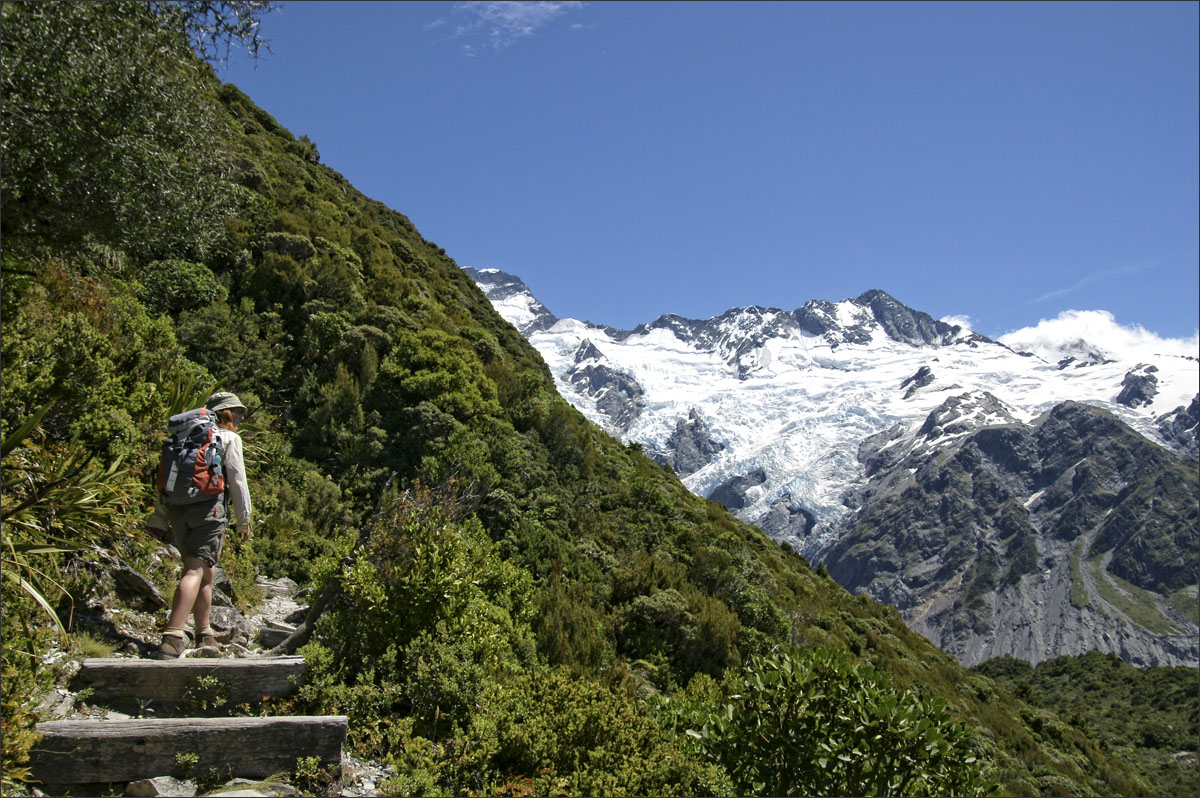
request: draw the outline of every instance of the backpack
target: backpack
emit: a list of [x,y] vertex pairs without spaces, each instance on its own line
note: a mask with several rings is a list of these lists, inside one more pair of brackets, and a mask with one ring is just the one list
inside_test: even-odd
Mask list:
[[186,505],[202,502],[219,496],[225,491],[225,479],[223,471],[223,444],[217,432],[215,413],[203,407],[171,416],[168,421],[168,436],[163,441],[157,477],[157,487],[164,502],[169,505]]

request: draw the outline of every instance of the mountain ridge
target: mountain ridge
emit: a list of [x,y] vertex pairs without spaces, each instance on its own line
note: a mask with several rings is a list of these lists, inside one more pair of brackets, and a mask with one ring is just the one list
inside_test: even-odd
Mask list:
[[[793,311],[757,306],[732,309],[704,321],[667,313],[630,331],[615,331],[544,312],[542,325],[524,332],[550,365],[564,395],[593,420],[675,468],[691,491],[716,500],[817,562],[834,555],[865,511],[863,503],[883,479],[904,480],[913,451],[924,446],[925,456],[948,452],[982,430],[1012,429],[1025,436],[1065,402],[1081,401],[1104,412],[1149,445],[1185,458],[1195,453],[1196,360],[1164,355],[1128,363],[1085,341],[1066,341],[1056,362],[1052,351],[1022,351],[909,308],[883,290],[873,289],[839,303],[812,299]],[[921,630],[971,664],[981,653],[1023,655],[1036,662],[1094,642],[1139,664],[1196,662],[1196,623],[1170,614],[1166,595],[1147,615],[1182,633],[1182,642],[1163,639],[1134,622],[1112,625],[1102,613],[1090,622],[1090,631],[1067,635],[1050,650],[1028,641],[997,650],[969,635],[953,645],[923,614]],[[581,338],[619,380],[611,383],[578,380],[566,352]],[[893,588],[873,578],[856,578],[833,560],[830,570],[852,589],[864,589],[883,601],[899,599]],[[966,588],[961,567],[938,584],[960,606]],[[466,271],[490,298],[494,282],[517,279],[499,272]],[[537,299],[511,292],[495,306],[504,315]],[[1103,630],[1113,639],[1119,628],[1143,642],[1121,651],[1116,642],[1104,642]],[[1123,618],[1124,614],[1093,590],[1091,600]],[[1070,558],[1056,550],[1058,565],[1067,568]],[[949,626],[962,606],[940,621]]]

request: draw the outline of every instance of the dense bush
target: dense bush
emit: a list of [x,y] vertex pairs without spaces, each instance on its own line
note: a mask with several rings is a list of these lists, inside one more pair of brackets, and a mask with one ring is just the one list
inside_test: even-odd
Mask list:
[[223,235],[223,219],[240,205],[238,188],[222,179],[222,151],[208,143],[225,137],[225,120],[199,86],[207,67],[190,56],[186,37],[161,24],[148,3],[6,3],[3,7],[3,60],[8,66],[0,78],[5,110],[0,122],[0,151],[4,166],[1,180],[5,246],[34,247],[47,238],[59,247],[77,247],[96,239],[145,256],[179,253],[187,257],[208,253]]
[[[1138,669],[1109,654],[1091,652],[1079,657],[1057,657],[1034,666],[1010,657],[995,658],[971,670],[992,677],[996,682],[1032,704],[1056,712],[1072,729],[1089,733],[1108,756],[1130,763],[1139,775],[1156,785],[1159,795],[1184,795],[1193,792],[1197,776],[1197,741],[1200,737],[1200,711],[1195,700],[1197,689],[1197,670],[1183,667]],[[1050,730],[1048,720],[1037,725]]]
[[490,689],[483,699],[488,712],[479,714],[472,732],[479,739],[493,741],[488,764],[503,781],[496,779],[493,787],[524,782],[533,794],[598,795],[728,795],[730,785],[720,767],[705,763],[685,750],[684,742],[661,724],[640,703],[625,694],[586,679],[573,678],[566,670],[539,667]]
[[703,724],[688,731],[701,751],[724,766],[739,794],[799,795],[984,795],[995,789],[981,779],[967,729],[951,720],[940,700],[922,698],[912,690],[896,690],[887,676],[870,667],[856,664],[843,652],[819,648],[811,652],[780,653],[751,659],[742,675],[729,679],[717,708],[697,712],[691,707],[689,720]]
[[492,680],[532,664],[534,650],[529,624],[533,609],[532,585],[529,575],[497,557],[492,544],[474,517],[456,518],[450,503],[434,500],[428,490],[405,493],[388,504],[371,524],[369,540],[357,551],[354,563],[337,573],[344,594],[335,609],[321,620],[316,637],[333,655],[331,670],[340,682],[351,684],[361,681],[401,685],[409,712],[421,722],[418,730],[430,735],[439,722],[447,734],[463,727],[472,714],[480,690]]

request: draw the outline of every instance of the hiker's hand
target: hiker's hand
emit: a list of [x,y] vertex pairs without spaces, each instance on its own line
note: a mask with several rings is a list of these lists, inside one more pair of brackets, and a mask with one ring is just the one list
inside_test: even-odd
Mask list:
[[240,528],[241,539],[244,543],[252,540],[252,526],[249,522]]

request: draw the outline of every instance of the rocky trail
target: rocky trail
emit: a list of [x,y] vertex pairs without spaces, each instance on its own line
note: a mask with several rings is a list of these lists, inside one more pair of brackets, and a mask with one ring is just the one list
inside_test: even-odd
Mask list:
[[[39,784],[30,795],[231,796],[280,796],[315,793],[353,798],[380,794],[376,785],[394,772],[379,764],[359,761],[342,750],[348,723],[344,716],[299,716],[280,714],[305,677],[305,659],[280,651],[280,645],[308,615],[307,595],[290,578],[257,578],[255,587],[262,596],[253,602],[235,602],[232,583],[218,565],[211,622],[220,646],[196,648],[190,645],[178,660],[158,660],[161,620],[168,602],[150,580],[110,554],[99,552],[102,568],[100,597],[74,612],[73,628],[117,650],[80,660],[59,649],[43,660],[58,673],[57,686],[40,701],[42,741],[36,746],[30,766]],[[165,546],[154,559],[169,569],[173,552]],[[238,603],[255,607],[243,616]]]

